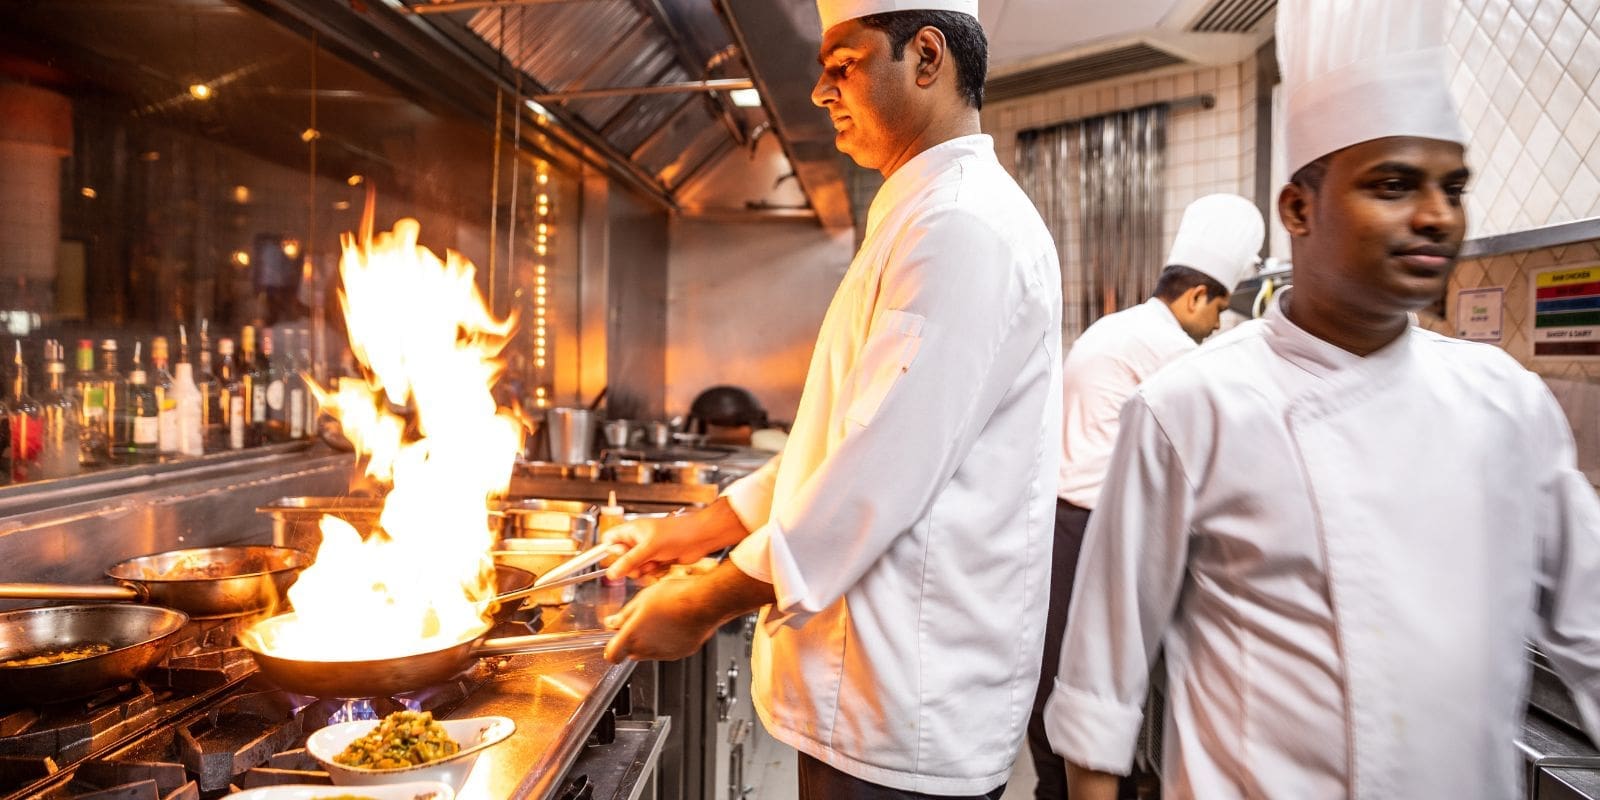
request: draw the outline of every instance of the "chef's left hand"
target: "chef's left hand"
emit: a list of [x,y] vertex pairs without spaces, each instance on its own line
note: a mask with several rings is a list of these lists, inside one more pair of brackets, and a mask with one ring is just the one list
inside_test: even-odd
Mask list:
[[708,609],[701,590],[702,580],[693,577],[665,579],[644,588],[625,607],[605,621],[606,627],[619,631],[605,649],[604,656],[609,662],[618,663],[626,659],[643,660],[677,660],[693,654],[710,638],[718,623],[714,610]]

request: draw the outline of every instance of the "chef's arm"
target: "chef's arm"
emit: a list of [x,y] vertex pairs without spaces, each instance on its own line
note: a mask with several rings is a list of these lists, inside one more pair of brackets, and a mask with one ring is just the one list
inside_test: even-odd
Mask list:
[[[1125,775],[1131,770],[1148,687],[1149,671],[1178,602],[1187,564],[1194,493],[1177,448],[1141,393],[1133,395],[1120,417],[1120,432],[1097,505],[1090,518],[1078,564],[1057,679],[1045,709],[1045,726],[1052,749],[1074,766],[1087,786],[1106,783],[1089,772]],[[1203,422],[1186,419],[1174,423],[1202,436]]]
[[1590,737],[1600,742],[1600,501],[1584,475],[1576,467],[1575,449],[1566,419],[1544,386],[1538,387],[1548,399],[1544,415],[1548,445],[1531,445],[1530,453],[1553,453],[1556,459],[1546,488],[1547,498],[1540,506],[1547,516],[1540,539],[1542,587],[1538,605],[1542,626],[1537,642],[1570,689]]
[[[878,286],[873,320],[850,373],[838,380],[841,392],[830,400],[843,412],[838,444],[821,459],[804,483],[777,500],[768,519],[732,552],[732,559],[746,574],[774,584],[777,603],[769,622],[795,624],[836,601],[929,509],[939,489],[950,481],[991,414],[1007,396],[1031,356],[1041,363],[1059,363],[1059,331],[1050,314],[1053,304],[1041,273],[1014,267],[1010,240],[965,210],[946,208],[930,212],[897,243]],[[1041,427],[1045,424],[1044,386],[1016,402],[1038,401]],[[1038,441],[1018,441],[1018,458],[1027,457]],[[785,458],[796,457],[792,438]]]
[[1068,789],[1067,796],[1075,800],[1115,800],[1120,777],[1116,774],[1088,769],[1068,761],[1066,767]]

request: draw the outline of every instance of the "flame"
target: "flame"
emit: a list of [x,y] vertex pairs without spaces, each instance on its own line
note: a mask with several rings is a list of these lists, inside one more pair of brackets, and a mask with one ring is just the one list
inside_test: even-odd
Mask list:
[[[341,301],[354,354],[365,369],[366,380],[343,379],[333,393],[314,386],[318,401],[337,419],[363,459],[367,476],[390,489],[376,530],[365,538],[341,518],[322,518],[323,541],[313,566],[304,571],[288,594],[296,612],[264,646],[282,657],[323,661],[391,658],[450,646],[485,631],[494,597],[493,540],[485,502],[507,489],[522,430],[513,411],[498,408],[489,390],[503,369],[499,357],[515,325],[515,318],[497,319],[487,307],[475,281],[475,266],[451,250],[443,261],[417,242],[420,226],[414,219],[400,219],[391,231],[372,237],[370,195],[361,240],[347,233],[343,238]],[[401,416],[406,408],[415,408],[414,417]]]

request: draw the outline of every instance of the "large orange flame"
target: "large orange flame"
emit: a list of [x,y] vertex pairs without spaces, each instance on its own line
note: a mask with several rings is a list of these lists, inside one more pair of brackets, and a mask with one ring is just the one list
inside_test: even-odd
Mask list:
[[[365,460],[365,473],[380,483],[391,486],[376,530],[364,540],[347,522],[328,516],[322,522],[323,542],[315,560],[288,593],[296,614],[267,645],[278,656],[323,661],[386,658],[439,649],[483,632],[494,593],[492,545],[486,502],[506,490],[522,434],[512,411],[498,408],[489,390],[503,369],[499,357],[516,322],[495,317],[475,284],[475,266],[451,250],[443,261],[417,242],[420,225],[404,218],[390,231],[372,237],[370,198],[362,237],[343,236],[341,300],[353,352],[370,377],[366,381],[343,379],[335,392],[317,394]],[[395,410],[415,409],[413,424]]]

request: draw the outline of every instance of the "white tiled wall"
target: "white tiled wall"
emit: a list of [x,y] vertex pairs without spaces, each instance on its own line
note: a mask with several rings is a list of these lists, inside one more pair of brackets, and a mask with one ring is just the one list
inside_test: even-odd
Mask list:
[[1449,30],[1449,44],[1457,59],[1451,84],[1471,138],[1468,159],[1477,174],[1467,199],[1472,236],[1490,235],[1600,215],[1600,53],[1600,0],[1459,0],[1459,8]]
[[982,112],[983,129],[994,137],[999,159],[1009,169],[1015,171],[1017,134],[1021,131],[1155,103],[1211,93],[1216,99],[1216,106],[1209,110],[1194,108],[1174,113],[1168,120],[1165,216],[1165,236],[1170,239],[1188,202],[1214,192],[1233,192],[1252,198],[1255,175],[1255,120],[1256,64],[1253,58],[1236,64],[1207,68],[1177,67],[988,104]]

